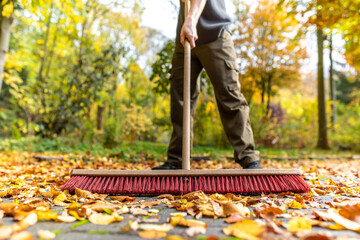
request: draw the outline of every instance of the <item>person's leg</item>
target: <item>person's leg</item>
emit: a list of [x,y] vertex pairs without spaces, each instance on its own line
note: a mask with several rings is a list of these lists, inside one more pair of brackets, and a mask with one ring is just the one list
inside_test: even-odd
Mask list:
[[[176,44],[176,45],[172,61],[171,80],[171,85],[170,89],[171,97],[171,119],[173,127],[173,130],[171,138],[168,149],[168,158],[167,162],[177,166],[181,167],[182,163],[182,140],[183,106],[183,89],[184,67],[184,47],[180,44]],[[192,129],[193,123],[193,119],[198,100],[200,89],[199,75],[203,68],[198,59],[192,54],[191,59],[191,142],[193,138],[193,133]]]
[[219,39],[211,43],[198,46],[195,53],[204,67],[214,87],[217,104],[225,132],[234,149],[234,153],[235,161],[245,168],[250,164],[259,160],[259,153],[255,150],[253,134],[250,123],[248,103],[240,91],[240,85],[238,77],[238,66],[236,62],[236,55],[232,39],[230,33],[225,30]]

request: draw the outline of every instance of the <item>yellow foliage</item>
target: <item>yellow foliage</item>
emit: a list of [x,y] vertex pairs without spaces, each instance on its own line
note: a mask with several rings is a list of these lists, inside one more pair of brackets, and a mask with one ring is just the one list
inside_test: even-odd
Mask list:
[[14,6],[12,1],[9,2],[9,3],[4,6],[3,7],[2,12],[2,16],[6,17],[10,17],[14,10]]

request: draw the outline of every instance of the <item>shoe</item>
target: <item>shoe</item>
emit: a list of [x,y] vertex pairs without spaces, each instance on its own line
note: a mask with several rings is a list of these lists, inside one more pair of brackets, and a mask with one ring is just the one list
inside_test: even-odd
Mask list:
[[256,162],[252,162],[245,167],[242,168],[244,169],[262,169],[262,167],[260,165],[259,161],[254,161]]
[[172,170],[181,169],[181,167],[170,163],[169,162],[165,162],[163,165],[156,167],[152,168],[152,170]]

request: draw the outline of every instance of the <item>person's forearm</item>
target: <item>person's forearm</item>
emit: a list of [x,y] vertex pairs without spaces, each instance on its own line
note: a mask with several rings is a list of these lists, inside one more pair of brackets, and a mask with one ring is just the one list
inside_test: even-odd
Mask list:
[[196,25],[205,6],[206,2],[206,0],[191,0],[190,9],[187,18],[191,19],[192,22]]

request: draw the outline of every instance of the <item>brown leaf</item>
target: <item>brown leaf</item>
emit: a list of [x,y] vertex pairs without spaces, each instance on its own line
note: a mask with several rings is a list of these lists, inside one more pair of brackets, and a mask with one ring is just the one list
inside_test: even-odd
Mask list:
[[110,209],[113,213],[117,207],[116,205],[101,201],[100,203],[100,201],[93,204],[89,205],[83,205],[83,207],[89,208],[94,211],[99,212],[104,212],[105,209]]
[[142,238],[149,239],[157,239],[166,237],[167,234],[165,232],[153,230],[143,230],[145,231],[141,231],[137,234]]
[[226,203],[222,203],[222,205],[224,213],[225,216],[229,216],[238,214],[243,216],[247,216],[250,215],[250,210],[246,207],[245,207],[240,203],[236,204],[232,202],[224,202]]
[[184,217],[179,215],[175,216],[170,218],[170,224],[174,226],[179,226],[192,227],[197,226],[206,228],[207,224],[204,222],[196,220],[188,219],[184,219]]
[[318,233],[311,233],[313,234],[306,235],[306,236],[301,239],[303,240],[331,240],[334,238],[332,237],[324,234]]
[[285,213],[279,208],[277,207],[264,207],[262,208],[256,208],[254,209],[254,213],[259,217],[261,215],[266,215],[271,214],[275,216],[278,215]]
[[165,198],[170,200],[174,200],[175,199],[173,195],[169,194],[162,194],[164,195],[160,195],[156,198]]
[[124,202],[132,202],[136,200],[136,197],[122,196],[109,196],[110,199],[115,201]]
[[158,200],[154,201],[148,202],[142,202],[143,205],[148,208],[152,208],[154,205],[158,205],[162,203],[162,201]]
[[346,218],[340,215],[337,211],[338,210],[333,209],[329,209],[328,213],[332,219],[335,223],[339,224],[347,229],[352,230],[358,232],[360,232],[360,224],[356,222]]
[[5,216],[9,215],[13,215],[14,213],[15,208],[19,205],[18,204],[14,202],[10,203],[0,203],[0,210],[2,210],[3,211]]
[[80,190],[82,189],[75,188],[75,193],[77,197],[82,198],[91,199],[95,199],[94,195],[90,192],[85,190]]
[[247,218],[245,218],[245,217],[239,214],[235,214],[237,215],[232,215],[225,219],[225,222],[228,223],[234,223],[239,222]]

